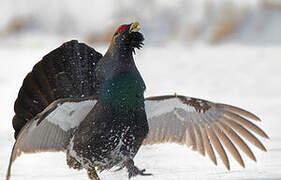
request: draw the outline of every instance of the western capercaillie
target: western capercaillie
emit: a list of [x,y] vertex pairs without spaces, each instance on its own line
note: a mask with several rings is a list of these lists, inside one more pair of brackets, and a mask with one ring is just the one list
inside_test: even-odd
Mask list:
[[145,98],[144,94],[146,86],[135,64],[133,57],[136,48],[141,48],[144,37],[139,31],[138,23],[131,24],[122,25],[118,28],[113,36],[109,47],[104,56],[97,52],[91,47],[77,41],[70,41],[46,55],[35,65],[33,69],[25,78],[15,103],[15,114],[13,121],[16,141],[13,148],[7,175],[9,180],[12,162],[22,153],[28,153],[50,151],[66,151],[67,163],[70,168],[79,169],[86,168],[90,179],[99,179],[97,171],[102,171],[117,166],[121,168],[127,167],[129,177],[140,175],[149,175],[135,166],[133,160],[141,145],[173,142],[190,146],[202,154],[207,153],[212,161],[217,164],[214,148],[228,170],[230,165],[225,149],[225,146],[243,168],[244,162],[237,148],[238,146],[251,160],[256,160],[255,156],[244,140],[244,138],[265,152],[266,149],[253,133],[268,138],[264,131],[249,120],[260,121],[258,117],[249,112],[237,107],[179,95],[158,96]]

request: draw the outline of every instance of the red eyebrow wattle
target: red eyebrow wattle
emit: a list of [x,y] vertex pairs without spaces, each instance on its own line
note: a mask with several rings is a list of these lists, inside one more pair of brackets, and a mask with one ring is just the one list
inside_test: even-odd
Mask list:
[[122,30],[126,30],[126,27],[122,26],[120,28],[119,26],[118,33],[118,35],[121,31]]

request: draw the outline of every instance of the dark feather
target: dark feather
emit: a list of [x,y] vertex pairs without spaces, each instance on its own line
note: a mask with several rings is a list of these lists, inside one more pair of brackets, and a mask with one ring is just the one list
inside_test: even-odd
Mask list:
[[44,56],[42,60],[35,65],[33,69],[25,78],[22,86],[20,90],[16,101],[14,107],[16,113],[13,119],[13,126],[15,130],[15,138],[24,125],[37,114],[43,110],[52,102],[60,98],[81,97],[95,95],[97,90],[96,89],[95,67],[97,62],[102,58],[102,55],[90,47],[75,40],[73,40],[63,44],[63,45]]

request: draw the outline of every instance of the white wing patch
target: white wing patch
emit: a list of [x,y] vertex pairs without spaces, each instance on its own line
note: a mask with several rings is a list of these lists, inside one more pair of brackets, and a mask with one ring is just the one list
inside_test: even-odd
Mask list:
[[78,126],[80,123],[87,115],[91,110],[97,101],[95,100],[86,100],[88,101],[76,102],[65,102],[62,104],[58,104],[58,107],[46,117],[47,120],[53,124],[58,125],[62,130],[67,131]]
[[159,116],[168,112],[172,112],[176,110],[177,109],[182,109],[186,111],[187,112],[196,112],[196,109],[192,106],[182,103],[182,101],[180,99],[176,98],[169,98],[171,99],[167,99],[156,101],[146,100],[145,103],[145,109],[147,116],[148,119]]

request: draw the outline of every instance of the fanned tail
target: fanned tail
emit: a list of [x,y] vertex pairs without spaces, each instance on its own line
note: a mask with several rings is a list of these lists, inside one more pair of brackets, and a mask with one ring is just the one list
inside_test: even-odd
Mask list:
[[15,130],[15,139],[23,126],[37,114],[46,108],[51,103],[55,100],[60,98],[79,97],[85,97],[97,94],[96,93],[96,87],[97,87],[95,75],[95,67],[98,61],[101,59],[102,55],[87,45],[74,40],[62,44],[63,45],[47,54],[45,57],[34,66],[32,70],[25,78],[21,87],[14,105],[15,115],[13,118],[13,126]]

